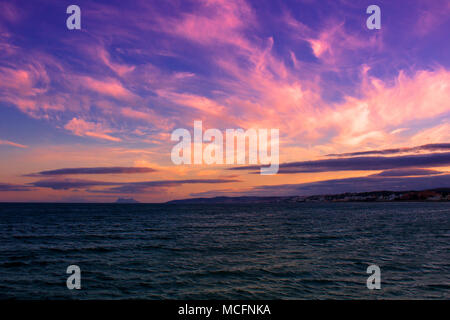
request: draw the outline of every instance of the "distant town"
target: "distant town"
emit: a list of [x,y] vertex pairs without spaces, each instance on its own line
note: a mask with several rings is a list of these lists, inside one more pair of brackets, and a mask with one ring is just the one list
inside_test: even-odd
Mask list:
[[354,193],[347,193],[328,195],[298,196],[274,197],[225,197],[203,198],[198,198],[178,200],[169,201],[170,204],[184,204],[229,203],[254,203],[277,202],[286,202],[290,203],[305,202],[382,202],[405,201],[450,201],[450,188],[441,188],[437,189],[434,189],[418,191],[381,191]]
[[316,201],[323,202],[338,202],[361,201],[379,201],[383,202],[390,201],[450,201],[450,188],[446,188],[444,189],[438,189],[418,191],[405,191],[401,192],[391,191],[380,191],[356,193],[347,193],[331,195],[317,195],[305,197],[292,197],[291,202],[312,202]]

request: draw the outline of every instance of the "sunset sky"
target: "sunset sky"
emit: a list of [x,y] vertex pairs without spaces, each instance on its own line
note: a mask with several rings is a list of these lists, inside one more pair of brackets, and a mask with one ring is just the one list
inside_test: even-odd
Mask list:
[[[188,197],[302,195],[383,190],[417,190],[450,186],[450,4],[449,0],[331,1],[246,0],[37,1],[0,1],[0,201],[112,202],[121,197],[130,197],[142,202],[160,202]],[[169,154],[176,143],[169,138],[177,127],[193,131],[194,120],[201,120],[204,129],[271,128],[279,129],[280,168],[278,174],[269,176],[259,175],[259,165],[174,165]],[[81,9],[81,30],[68,30],[66,7],[76,3]],[[368,30],[366,7],[376,3],[381,9],[381,30]]]

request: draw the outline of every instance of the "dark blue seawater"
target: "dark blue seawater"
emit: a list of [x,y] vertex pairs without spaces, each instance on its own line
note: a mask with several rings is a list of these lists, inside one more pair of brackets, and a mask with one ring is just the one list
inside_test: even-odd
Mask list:
[[[417,299],[450,298],[450,203],[418,203],[311,203],[289,204],[205,205],[27,204],[0,204],[0,298],[37,299],[292,299],[330,298],[349,299]],[[381,267],[381,290],[368,290],[366,286],[366,269],[372,263]],[[81,290],[68,290],[66,286],[66,268],[73,264],[81,266]]]

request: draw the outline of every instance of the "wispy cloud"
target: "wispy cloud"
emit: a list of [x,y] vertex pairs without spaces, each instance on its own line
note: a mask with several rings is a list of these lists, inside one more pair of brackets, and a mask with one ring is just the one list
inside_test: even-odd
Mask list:
[[34,189],[29,186],[21,185],[4,183],[0,183],[0,192],[4,192],[21,191],[30,191]]
[[102,193],[133,194],[137,194],[145,192],[151,190],[156,191],[159,189],[169,187],[174,187],[183,185],[198,184],[216,184],[231,183],[240,182],[239,180],[233,179],[189,179],[185,180],[169,180],[155,181],[141,182],[127,183],[120,186],[108,189],[98,190],[92,191],[95,192]]
[[144,167],[83,167],[79,168],[65,168],[53,170],[48,170],[26,175],[30,177],[43,176],[73,175],[85,175],[114,174],[124,174],[147,173],[158,171],[152,168]]
[[83,189],[101,186],[118,186],[110,189],[101,189],[89,190],[90,192],[99,193],[118,193],[133,194],[145,192],[149,189],[180,186],[186,184],[216,184],[238,182],[240,180],[232,179],[196,179],[174,180],[145,181],[139,182],[113,182],[66,178],[64,179],[49,179],[41,180],[30,183],[31,186],[44,188],[48,188],[56,190]]
[[404,169],[399,169],[385,170],[379,173],[370,176],[374,177],[377,176],[390,177],[388,176],[394,177],[419,176],[436,175],[445,173],[446,172],[429,169],[417,168],[408,168]]
[[120,183],[102,181],[98,181],[79,179],[66,178],[64,179],[51,179],[41,180],[30,183],[33,187],[48,188],[55,190],[83,189],[84,188],[96,186],[102,186],[117,185]]
[[356,152],[337,154],[329,154],[325,156],[332,157],[347,157],[351,156],[372,155],[384,155],[404,153],[418,153],[424,151],[428,152],[439,151],[445,151],[450,150],[450,143],[441,143],[437,144],[430,144],[413,147],[397,148],[378,150],[373,150]]
[[21,148],[27,148],[28,146],[21,144],[6,140],[0,140],[0,145],[5,145]]
[[74,118],[68,122],[64,127],[66,129],[73,132],[75,135],[92,137],[106,140],[116,142],[120,142],[121,140],[120,138],[109,135],[112,130],[105,128],[99,123],[95,123],[83,120],[83,119]]
[[[417,167],[426,167],[445,166],[450,165],[450,152],[437,153],[414,155],[396,156],[392,157],[359,157],[343,158],[296,162],[280,164],[278,173],[302,173],[319,172],[342,171],[380,170],[391,169]],[[230,170],[259,170],[259,166],[243,166],[230,168]]]

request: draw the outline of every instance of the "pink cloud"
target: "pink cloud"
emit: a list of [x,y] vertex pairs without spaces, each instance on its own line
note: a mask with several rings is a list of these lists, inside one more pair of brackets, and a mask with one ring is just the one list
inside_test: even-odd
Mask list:
[[234,1],[212,0],[200,0],[196,13],[184,13],[180,19],[159,20],[159,28],[165,32],[180,36],[202,44],[213,44],[222,43],[231,44],[246,49],[251,49],[250,43],[241,35],[241,31],[251,25],[254,20],[251,9],[245,1],[241,0]]
[[[337,70],[352,57],[352,51],[380,48],[381,38],[374,37],[363,39],[345,30],[343,23],[336,23],[317,32],[286,15],[284,21],[288,27],[297,30],[295,37],[310,44],[314,55],[320,60],[320,65],[309,66],[291,49],[286,58],[276,53],[277,37],[253,39],[246,37],[247,28],[257,27],[251,7],[243,1],[202,1],[195,13],[185,12],[159,20],[153,16],[151,22],[140,22],[137,26],[169,34],[210,49],[214,71],[220,70],[209,79],[216,90],[203,93],[189,91],[205,80],[200,73],[164,71],[149,63],[131,65],[123,63],[101,42],[91,48],[82,47],[80,52],[99,63],[100,73],[87,76],[70,70],[70,66],[61,66],[56,59],[39,55],[40,64],[17,63],[16,68],[0,67],[0,85],[2,89],[2,99],[14,104],[25,113],[41,118],[57,117],[68,111],[87,117],[93,104],[96,108],[95,121],[87,121],[77,116],[63,126],[78,136],[87,136],[112,141],[122,141],[111,135],[125,121],[144,122],[147,128],[134,125],[129,131],[157,145],[157,135],[147,137],[147,132],[154,129],[167,133],[175,122],[183,122],[190,127],[194,119],[205,118],[205,127],[279,128],[285,150],[290,150],[294,146],[317,145],[317,149],[326,150],[391,143],[395,139],[409,139],[410,133],[404,131],[399,136],[397,128],[412,127],[409,122],[436,118],[448,111],[449,73],[444,70],[418,72],[412,76],[400,74],[393,85],[368,76],[366,71],[363,82],[355,86],[359,96],[348,96],[343,103],[328,104],[321,95],[320,74],[310,71]],[[171,110],[163,115],[150,109],[156,102],[165,102]],[[33,55],[21,51],[21,61],[32,61]],[[159,49],[177,57],[170,46]],[[50,85],[57,84],[58,90],[49,91]],[[143,50],[132,54],[142,58]],[[59,72],[50,73],[54,65]],[[110,14],[120,14],[116,9]],[[150,48],[147,55],[154,54]],[[289,57],[295,67],[290,66]],[[156,19],[157,27],[152,23]]]
[[0,145],[7,145],[20,148],[27,148],[28,146],[21,144],[13,142],[6,140],[0,140]]
[[225,107],[221,105],[215,101],[205,97],[197,95],[185,93],[180,93],[170,92],[163,90],[157,90],[158,94],[163,97],[168,99],[175,103],[180,105],[185,106],[199,110],[203,112],[203,113],[217,115],[223,113]]
[[416,32],[414,32],[420,36],[424,36],[437,29],[442,24],[447,21],[450,13],[450,3],[445,0],[437,0],[424,2],[421,4],[424,8],[420,10],[415,24],[414,28]]
[[[101,47],[96,47],[93,55],[97,58],[99,59],[119,76],[121,77],[128,73],[132,72],[137,67],[130,65],[122,64],[115,62],[114,62],[109,53],[105,48]],[[90,50],[92,51],[92,48],[91,49],[90,47],[85,49]]]
[[34,65],[25,65],[24,68],[20,68],[14,69],[6,67],[0,67],[0,89],[6,93],[33,96],[46,92],[50,81],[46,70],[39,63]]
[[435,126],[430,127],[420,131],[412,136],[410,140],[412,145],[417,144],[417,145],[431,143],[447,143],[450,139],[450,122],[448,119],[444,119],[443,122]]
[[97,138],[116,142],[120,142],[121,140],[120,138],[114,137],[108,134],[112,131],[104,128],[101,124],[97,123],[89,122],[82,119],[74,118],[68,122],[64,127],[65,129],[70,131],[76,135],[81,136],[85,136]]
[[153,128],[157,128],[160,130],[169,131],[173,125],[166,119],[161,116],[157,115],[153,110],[149,109],[142,111],[136,110],[132,108],[128,107],[120,108],[120,113],[125,117],[136,120],[145,122]]
[[344,23],[339,23],[335,22],[325,26],[321,32],[316,37],[306,37],[305,39],[311,46],[314,55],[324,63],[328,65],[337,67],[344,62],[350,60],[355,51],[363,49],[380,50],[382,46],[381,37],[382,32],[376,33],[370,37],[364,38],[346,31],[344,27]]
[[123,87],[123,85],[118,81],[114,79],[110,78],[103,80],[98,80],[88,76],[80,77],[80,85],[81,85],[93,91],[109,96],[119,99],[131,99],[135,97],[130,91]]
[[10,22],[14,22],[12,23],[19,21],[22,17],[20,9],[18,8],[14,5],[11,3],[3,2],[1,3],[0,4],[0,15],[4,20]]
[[386,146],[394,144],[394,140],[401,141],[407,145],[410,138],[416,144],[422,144],[440,141],[442,137],[449,136],[444,133],[446,124],[435,128],[426,135],[433,133],[433,142],[420,134],[413,137],[404,130],[401,136],[397,135],[399,128],[409,127],[415,121],[423,121],[427,119],[438,119],[449,111],[448,101],[450,101],[450,72],[443,69],[432,71],[420,71],[412,76],[406,76],[402,71],[392,85],[388,85],[379,79],[369,78],[368,83],[363,89],[363,98],[347,97],[345,102],[325,110],[318,126],[319,131],[324,131],[328,128],[334,128],[337,132],[329,142],[337,149],[368,146]]

